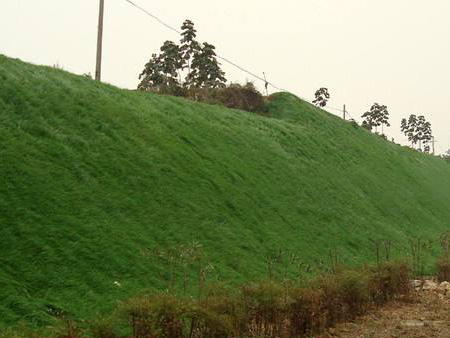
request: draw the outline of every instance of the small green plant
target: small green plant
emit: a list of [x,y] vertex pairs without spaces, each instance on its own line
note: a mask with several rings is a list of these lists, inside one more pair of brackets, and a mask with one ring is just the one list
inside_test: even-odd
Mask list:
[[[169,276],[167,279],[167,290],[172,293],[176,292],[175,291],[176,279],[176,270],[178,266],[178,262],[179,254],[177,250],[172,248],[166,249],[164,250],[157,248],[154,251],[154,257],[160,260],[165,264],[166,270],[168,270]],[[160,278],[165,281],[166,279],[163,274],[160,274]]]
[[378,265],[380,264],[380,255],[381,245],[381,241],[379,240],[370,239],[370,241],[372,242],[375,252],[377,266]]
[[281,249],[273,249],[275,250],[271,250],[266,254],[265,258],[267,267],[267,271],[269,280],[272,280],[275,276],[275,272],[278,265],[283,261],[284,251]]
[[449,250],[450,242],[450,231],[445,231],[447,232],[442,233],[439,238],[442,251],[442,254],[445,256],[449,256],[450,252]]
[[425,266],[425,261],[424,256],[426,252],[430,250],[431,246],[431,241],[426,241],[420,238],[410,239],[410,246],[413,272],[415,276],[421,278],[424,276]]
[[384,258],[386,262],[390,262],[392,244],[392,240],[388,240],[386,239],[380,240],[370,239],[373,245],[375,253],[377,266],[381,263],[381,257],[383,253],[384,257]]
[[330,269],[333,274],[337,274],[342,264],[341,258],[337,249],[333,249],[329,251],[330,267]]
[[391,257],[391,254],[392,242],[393,244],[392,240],[386,240],[386,239],[382,241],[384,250],[385,258],[386,262],[389,262]]

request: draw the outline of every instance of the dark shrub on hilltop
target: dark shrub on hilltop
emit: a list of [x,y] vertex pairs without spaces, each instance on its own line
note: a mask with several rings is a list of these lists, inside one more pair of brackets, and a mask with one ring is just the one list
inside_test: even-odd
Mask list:
[[199,88],[195,87],[187,88],[179,86],[162,86],[146,90],[160,94],[184,97],[193,100],[210,104],[218,104],[230,108],[237,109],[260,114],[263,115],[267,115],[267,98],[262,95],[251,82],[247,82],[245,85],[233,84],[223,88]]
[[263,114],[267,112],[266,101],[264,97],[255,87],[250,81],[244,85],[236,84],[232,84],[224,88],[192,88],[187,91],[187,97],[198,101],[213,104],[220,104],[230,108],[238,109],[250,112],[259,113]]

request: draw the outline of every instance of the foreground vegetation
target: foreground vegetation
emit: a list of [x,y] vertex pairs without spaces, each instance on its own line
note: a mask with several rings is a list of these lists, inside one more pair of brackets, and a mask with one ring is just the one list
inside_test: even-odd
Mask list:
[[[388,142],[355,125],[341,120],[286,93],[272,95],[267,107],[270,118],[218,106],[202,104],[179,98],[123,90],[55,69],[35,66],[0,56],[0,239],[0,326],[4,328],[22,322],[37,326],[54,325],[60,312],[77,322],[108,313],[121,301],[135,296],[145,288],[165,291],[172,280],[176,290],[186,289],[186,295],[195,295],[198,289],[193,282],[183,286],[185,273],[193,280],[196,276],[196,267],[178,262],[172,273],[168,268],[172,255],[154,255],[197,241],[208,255],[202,262],[212,262],[206,280],[226,280],[235,285],[268,276],[268,262],[279,250],[296,255],[304,267],[320,266],[329,260],[330,252],[337,253],[341,262],[354,266],[376,260],[373,241],[393,240],[392,257],[410,254],[410,238],[434,239],[448,227],[450,212],[450,166],[444,161]],[[287,276],[293,279],[299,265],[288,265]],[[284,265],[274,265],[274,274],[284,274]],[[431,248],[426,257],[436,256],[439,248]],[[425,274],[434,265],[425,262]]]
[[[129,337],[138,338],[151,338],[155,337],[178,338],[281,337],[305,337],[317,333],[340,322],[351,320],[363,314],[368,310],[400,297],[408,297],[411,290],[410,273],[408,266],[402,263],[386,263],[373,267],[357,271],[339,269],[332,274],[325,275],[306,281],[292,281],[286,280],[281,283],[271,280],[249,283],[237,289],[231,289],[221,284],[214,284],[207,288],[205,293],[197,298],[175,296],[173,293],[162,292],[142,295],[121,305],[114,315],[107,318],[91,320],[88,329],[78,329],[76,323],[68,321],[59,328],[53,330],[53,336],[71,338],[84,337],[109,338]],[[34,334],[29,331],[28,335]]]
[[[202,280],[203,272],[199,271],[198,292],[195,297],[189,296],[174,289],[156,292],[145,292],[134,298],[119,305],[113,313],[107,316],[99,316],[78,322],[71,319],[66,313],[53,309],[55,317],[59,318],[57,325],[37,330],[26,326],[13,328],[0,333],[2,338],[43,337],[70,338],[192,338],[271,337],[275,338],[306,337],[322,333],[338,324],[354,320],[373,310],[393,301],[410,303],[415,297],[414,291],[431,290],[429,281],[412,281],[411,278],[424,278],[415,274],[413,270],[415,259],[409,264],[405,262],[380,261],[374,266],[368,266],[352,269],[345,268],[336,259],[332,258],[329,273],[322,272],[314,276],[301,274],[297,279],[288,279],[286,272],[280,276],[270,275],[270,279],[246,283],[234,288],[223,282],[206,283]],[[446,243],[442,243],[443,254],[437,261],[436,280],[444,284],[450,282],[450,257],[448,249],[449,233],[444,233]],[[447,290],[445,285],[439,292]],[[428,283],[428,288],[423,287]]]

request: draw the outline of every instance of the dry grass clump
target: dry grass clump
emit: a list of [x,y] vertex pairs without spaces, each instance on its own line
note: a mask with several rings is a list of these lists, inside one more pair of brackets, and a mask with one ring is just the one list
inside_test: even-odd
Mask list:
[[[279,282],[272,280],[248,283],[237,289],[228,288],[222,284],[213,284],[206,287],[200,298],[196,299],[165,292],[137,297],[129,301],[118,310],[115,320],[98,322],[92,327],[91,336],[98,338],[188,338],[271,337],[275,338],[306,337],[320,332],[339,323],[351,320],[366,313],[369,308],[408,294],[410,290],[409,276],[411,271],[405,263],[384,263],[372,268],[356,270],[337,269],[333,272],[302,282],[285,281]],[[72,326],[68,326],[65,334],[60,334],[58,338],[68,338],[83,337]]]
[[160,87],[156,90],[152,91],[165,95],[169,95],[183,97],[193,100],[213,104],[218,104],[230,108],[238,109],[263,115],[267,115],[267,111],[268,111],[266,99],[257,89],[252,82],[247,82],[246,84],[242,85],[235,83],[229,85],[223,88],[201,88],[193,87],[189,88],[176,86],[172,87]]
[[[410,291],[409,284],[410,268],[404,263],[385,263],[376,267],[357,271],[340,269],[334,273],[323,275],[303,283],[267,281],[251,282],[234,291],[221,285],[211,285],[207,288],[203,297],[199,299],[185,299],[166,293],[135,299],[128,303],[125,310],[131,329],[131,337],[140,338],[162,337],[167,338],[197,338],[210,337],[215,338],[238,337],[305,337],[341,322],[351,320],[365,313],[371,306],[380,304],[406,294]],[[108,335],[99,338],[110,338]]]
[[450,282],[450,257],[446,255],[444,256],[443,256],[437,261],[436,266],[437,275],[437,279],[440,283],[445,281]]
[[402,262],[400,263],[394,263],[386,262],[378,266],[371,271],[368,284],[369,286],[369,292],[372,300],[376,305],[381,305],[392,299],[396,298],[398,296],[404,296],[409,294],[411,290],[410,278],[411,270],[408,264]]
[[212,104],[219,104],[229,108],[239,109],[250,112],[258,113],[263,115],[267,113],[267,105],[264,97],[251,82],[247,82],[245,85],[235,84],[230,84],[229,86],[222,88],[193,88],[187,89],[184,96],[191,99]]

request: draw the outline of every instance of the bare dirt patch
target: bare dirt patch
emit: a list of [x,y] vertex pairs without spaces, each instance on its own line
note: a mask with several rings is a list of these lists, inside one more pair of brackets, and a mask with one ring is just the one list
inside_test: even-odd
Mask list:
[[450,338],[450,296],[437,292],[416,292],[410,302],[395,302],[388,304],[381,309],[375,311],[353,322],[337,325],[335,328],[329,329],[327,333],[317,336],[317,338],[330,338],[334,337],[349,338],[426,338],[434,337],[445,338]]

